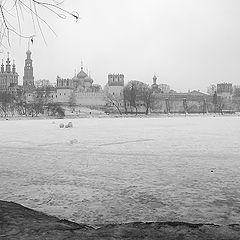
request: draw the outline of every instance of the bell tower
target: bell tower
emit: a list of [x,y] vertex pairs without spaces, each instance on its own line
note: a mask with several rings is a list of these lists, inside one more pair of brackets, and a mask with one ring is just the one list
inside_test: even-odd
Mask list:
[[33,69],[31,56],[31,52],[29,46],[29,42],[28,45],[28,49],[26,53],[27,57],[25,61],[24,71],[23,82],[23,86],[24,90],[30,90],[34,88],[34,82]]
[[119,97],[123,99],[123,95],[124,81],[124,75],[122,74],[108,74],[108,84],[109,90],[108,90],[110,94],[114,96],[119,98]]

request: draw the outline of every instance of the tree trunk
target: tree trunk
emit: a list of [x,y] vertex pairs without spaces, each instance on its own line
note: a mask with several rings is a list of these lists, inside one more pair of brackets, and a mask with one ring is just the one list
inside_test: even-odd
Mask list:
[[115,106],[117,109],[120,115],[122,115],[122,113],[120,109],[116,104]]
[[125,114],[127,114],[127,105],[125,100],[124,103]]
[[146,110],[145,114],[148,115],[150,106],[147,104],[146,109]]

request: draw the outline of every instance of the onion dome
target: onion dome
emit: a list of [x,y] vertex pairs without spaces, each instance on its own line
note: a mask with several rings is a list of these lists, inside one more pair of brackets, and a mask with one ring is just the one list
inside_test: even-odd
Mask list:
[[86,78],[88,75],[83,71],[83,67],[81,67],[81,70],[77,75],[78,80],[80,78]]
[[93,83],[93,79],[90,77],[86,77],[84,80],[84,82],[90,82],[92,84]]

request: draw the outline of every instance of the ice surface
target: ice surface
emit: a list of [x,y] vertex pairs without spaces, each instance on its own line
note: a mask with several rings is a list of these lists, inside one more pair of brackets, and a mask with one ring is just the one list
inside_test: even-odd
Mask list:
[[[113,222],[146,221],[170,221],[211,222],[219,224],[240,223],[240,117],[179,117],[174,118],[109,118],[98,119],[94,118],[65,120],[38,120],[0,121],[0,199],[13,201],[35,209],[67,219],[90,224]],[[73,128],[59,128],[60,123],[67,124],[70,120],[73,124]]]

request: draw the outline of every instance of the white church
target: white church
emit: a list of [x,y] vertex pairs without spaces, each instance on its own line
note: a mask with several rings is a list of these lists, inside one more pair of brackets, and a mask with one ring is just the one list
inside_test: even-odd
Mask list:
[[83,67],[81,67],[81,71],[72,78],[66,79],[61,78],[57,77],[56,91],[53,95],[53,101],[66,105],[71,102],[79,106],[96,106],[94,107],[106,106],[106,99],[108,94],[110,94],[114,97],[121,98],[123,97],[122,92],[123,94],[124,82],[124,74],[108,74],[108,81],[104,89],[104,91],[100,85],[92,83],[95,81],[84,71]]

